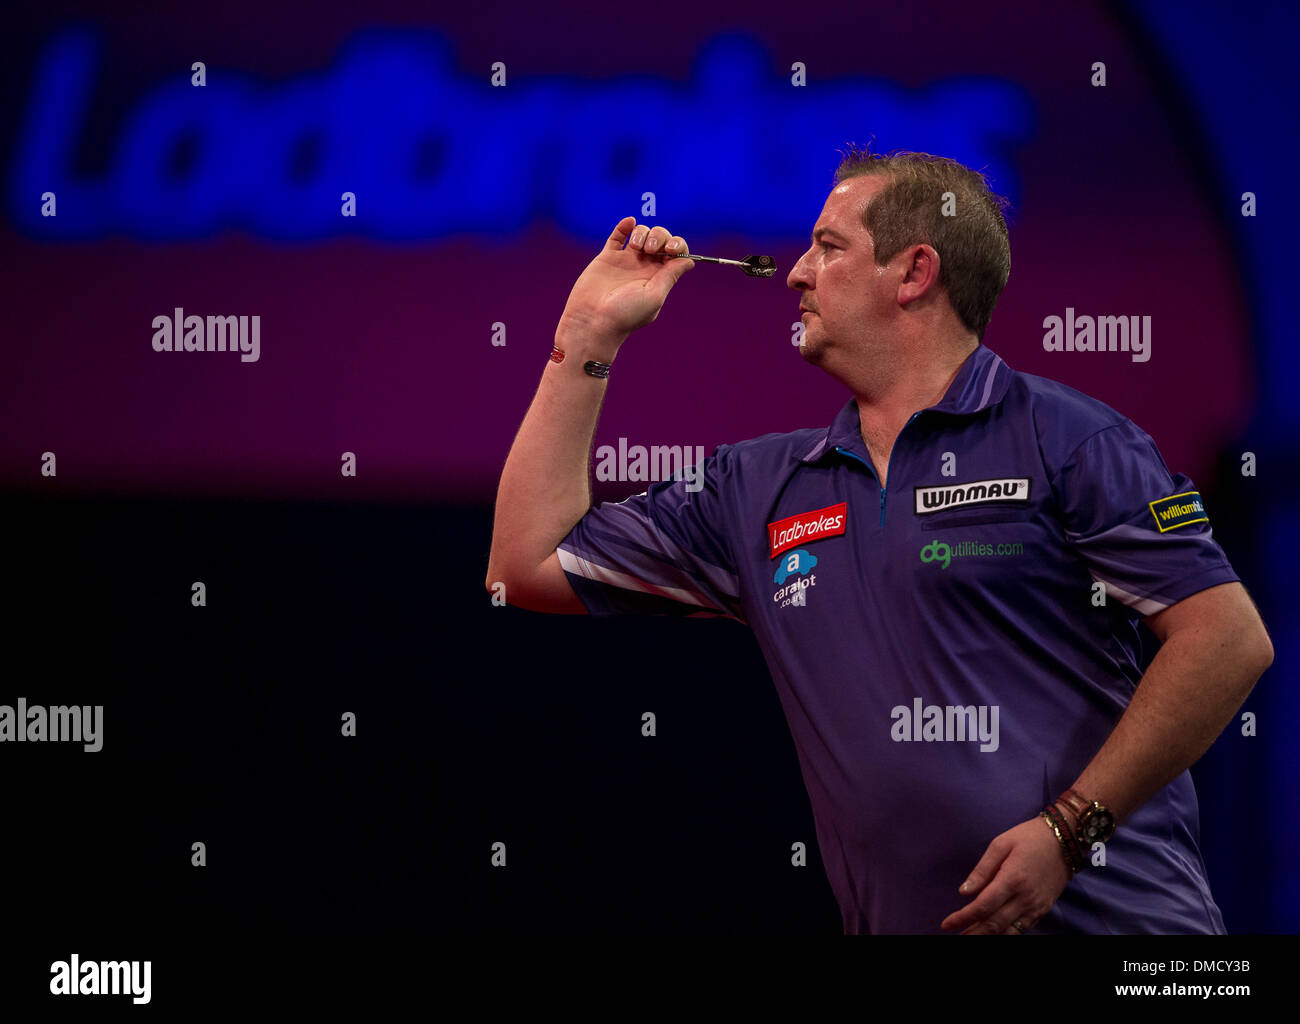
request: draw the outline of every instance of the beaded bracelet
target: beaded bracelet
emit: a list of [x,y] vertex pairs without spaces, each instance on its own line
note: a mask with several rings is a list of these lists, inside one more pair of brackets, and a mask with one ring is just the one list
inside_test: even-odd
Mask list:
[[[591,376],[603,379],[608,378],[611,367],[611,364],[601,362],[593,360],[588,360],[583,367],[584,372]],[[554,345],[549,358],[552,362],[559,363],[564,361],[566,354]]]
[[1061,846],[1072,875],[1076,873],[1084,867],[1084,862],[1075,842],[1069,832],[1068,826],[1054,805],[1047,805],[1040,814],[1052,830]]

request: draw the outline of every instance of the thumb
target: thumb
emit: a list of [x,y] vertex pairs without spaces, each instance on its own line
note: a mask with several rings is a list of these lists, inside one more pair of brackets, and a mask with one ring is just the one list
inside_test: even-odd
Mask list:
[[695,266],[696,261],[686,258],[666,256],[662,266],[656,273],[652,279],[656,286],[662,289],[662,293],[666,295],[677,282],[683,276]]
[[621,219],[615,226],[604,246],[604,251],[619,251],[624,248],[629,237],[636,224],[635,218],[630,215]]

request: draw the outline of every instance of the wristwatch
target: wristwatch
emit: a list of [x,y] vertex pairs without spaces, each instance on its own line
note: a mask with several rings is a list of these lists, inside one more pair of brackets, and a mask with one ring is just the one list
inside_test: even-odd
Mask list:
[[1075,833],[1080,842],[1089,847],[1096,842],[1108,842],[1117,827],[1114,815],[1110,810],[1098,801],[1087,801],[1071,788],[1058,799],[1076,816]]

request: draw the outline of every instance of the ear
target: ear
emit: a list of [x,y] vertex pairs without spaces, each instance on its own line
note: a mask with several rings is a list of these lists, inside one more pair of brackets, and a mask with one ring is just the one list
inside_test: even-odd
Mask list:
[[898,300],[901,305],[906,305],[938,290],[941,264],[939,254],[931,245],[920,243],[908,247],[899,254],[904,273],[899,288]]

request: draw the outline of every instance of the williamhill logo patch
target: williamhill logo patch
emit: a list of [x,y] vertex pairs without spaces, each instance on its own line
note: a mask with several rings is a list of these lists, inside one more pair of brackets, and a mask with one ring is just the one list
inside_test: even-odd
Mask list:
[[1209,522],[1199,492],[1193,491],[1175,495],[1150,502],[1149,506],[1160,531],[1164,532],[1196,522]]
[[914,488],[916,515],[926,515],[956,507],[975,505],[991,502],[1015,501],[1023,503],[1029,500],[1030,478],[999,478],[954,485],[940,485]]
[[846,502],[796,515],[768,524],[770,558],[774,558],[788,549],[814,541],[846,533],[847,515]]

